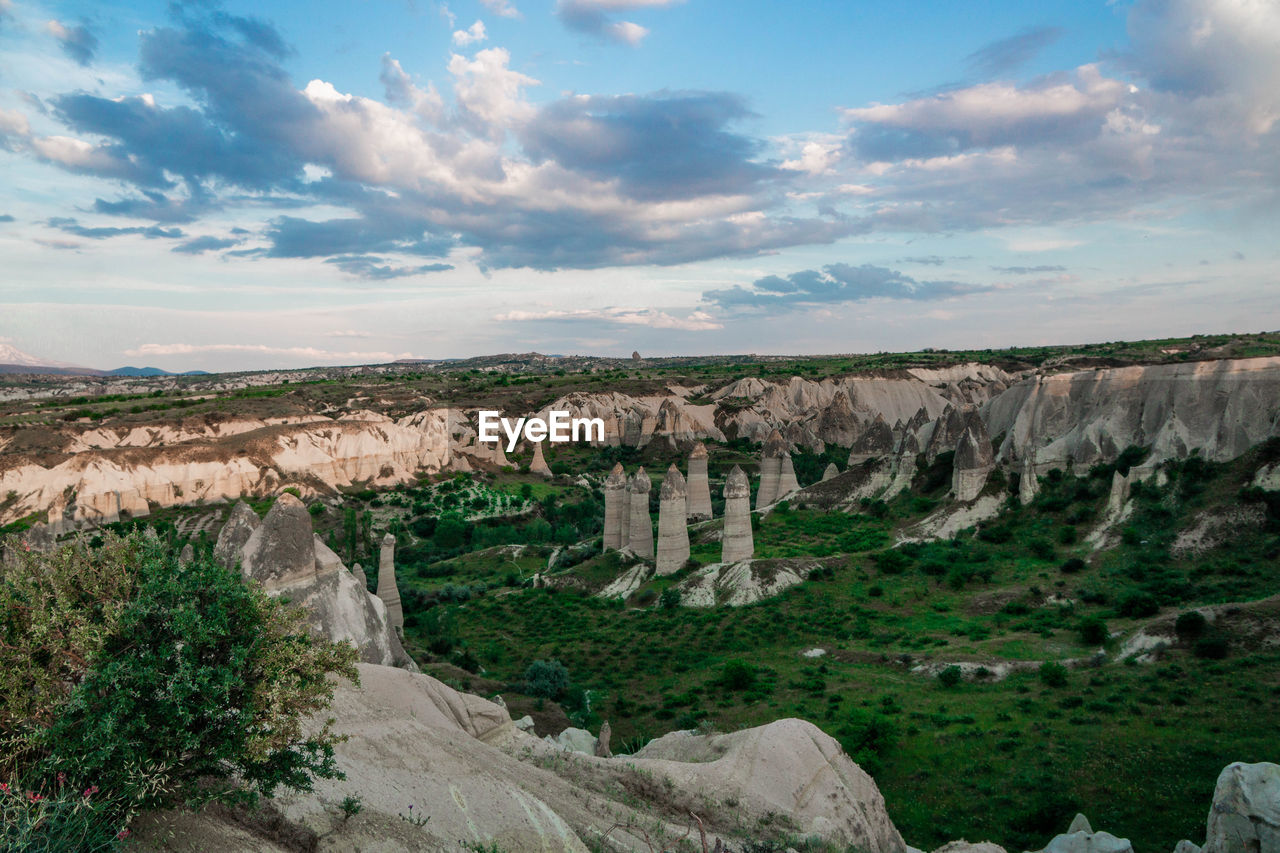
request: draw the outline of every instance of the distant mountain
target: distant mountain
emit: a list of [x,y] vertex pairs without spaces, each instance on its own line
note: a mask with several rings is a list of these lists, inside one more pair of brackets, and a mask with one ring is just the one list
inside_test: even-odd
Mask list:
[[21,351],[9,344],[0,343],[0,365],[13,366],[71,369],[79,369],[77,365],[38,358]]
[[107,372],[107,375],[115,376],[136,377],[175,376],[209,375],[207,371],[197,370],[176,373],[153,367],[141,367],[125,366]]

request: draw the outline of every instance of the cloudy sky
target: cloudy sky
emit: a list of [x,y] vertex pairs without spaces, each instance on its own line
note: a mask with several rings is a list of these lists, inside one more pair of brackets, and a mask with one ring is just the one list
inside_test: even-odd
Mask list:
[[507,351],[620,354],[841,352],[1020,345],[1280,328],[1280,3],[1270,0],[767,2],[760,0],[193,0],[189,2],[0,0],[0,341],[44,358],[103,367],[138,364],[214,370],[464,356]]

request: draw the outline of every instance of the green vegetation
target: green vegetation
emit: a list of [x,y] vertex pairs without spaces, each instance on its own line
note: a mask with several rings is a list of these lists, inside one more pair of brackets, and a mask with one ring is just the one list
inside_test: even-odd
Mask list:
[[308,790],[314,777],[340,777],[332,756],[336,736],[327,729],[308,735],[302,725],[308,716],[327,707],[333,692],[332,672],[354,679],[354,653],[347,645],[313,640],[299,612],[243,583],[203,553],[184,565],[158,536],[136,533],[122,538],[107,532],[98,545],[70,544],[50,554],[29,553],[10,541],[15,557],[0,566],[0,638],[6,653],[0,660],[0,779],[4,786],[5,833],[19,833],[20,849],[111,849],[110,842],[136,810],[184,803],[243,802],[283,787]]

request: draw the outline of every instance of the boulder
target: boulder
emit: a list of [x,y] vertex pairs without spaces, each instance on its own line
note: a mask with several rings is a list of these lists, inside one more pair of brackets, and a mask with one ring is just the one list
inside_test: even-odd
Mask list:
[[1280,765],[1269,763],[1248,764],[1237,762],[1226,767],[1218,778],[1207,823],[1204,853],[1280,853]]
[[690,554],[690,547],[687,524],[687,488],[683,476],[673,463],[666,473],[660,492],[658,531],[655,562],[656,575],[670,575],[682,569],[688,561]]
[[728,563],[751,559],[754,554],[753,533],[751,524],[750,487],[745,473],[736,464],[726,478],[723,494],[725,499],[724,526],[722,541],[722,562]]
[[236,503],[232,509],[227,521],[218,535],[213,553],[215,560],[229,570],[234,571],[241,559],[243,548],[253,533],[260,526],[262,521],[247,503],[242,500]]
[[972,843],[962,840],[950,842],[936,849],[933,853],[1006,853],[1004,848],[992,842],[984,842]]
[[574,727],[568,727],[555,737],[547,736],[545,741],[564,751],[580,753],[586,755],[595,755],[597,740],[588,730]]
[[1079,832],[1057,835],[1040,853],[1133,853],[1133,847],[1128,839],[1120,838],[1103,831],[1095,832],[1079,831]]

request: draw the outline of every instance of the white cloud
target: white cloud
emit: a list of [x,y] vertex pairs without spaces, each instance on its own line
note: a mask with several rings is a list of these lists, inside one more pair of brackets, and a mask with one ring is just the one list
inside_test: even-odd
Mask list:
[[536,311],[518,310],[497,315],[494,319],[500,322],[523,322],[544,320],[594,322],[624,325],[643,326],[658,329],[670,329],[686,331],[705,331],[723,328],[723,324],[705,311],[696,310],[682,318],[657,309],[646,308],[609,307],[601,309],[549,309]]
[[467,46],[476,43],[486,41],[487,35],[484,23],[480,20],[476,20],[471,27],[465,30],[457,30],[453,32],[452,39],[454,44],[460,46]]
[[501,17],[514,18],[519,18],[521,15],[517,8],[507,0],[481,0],[481,2],[490,12]]

